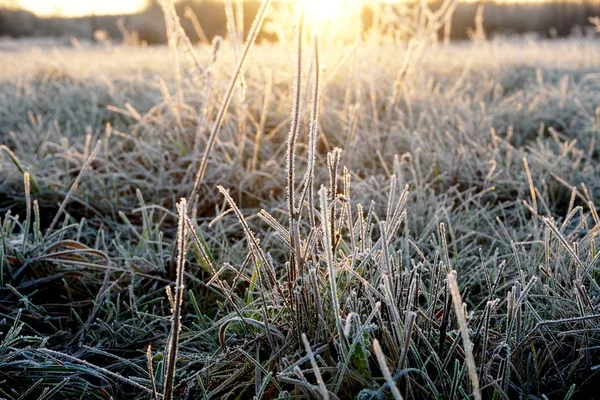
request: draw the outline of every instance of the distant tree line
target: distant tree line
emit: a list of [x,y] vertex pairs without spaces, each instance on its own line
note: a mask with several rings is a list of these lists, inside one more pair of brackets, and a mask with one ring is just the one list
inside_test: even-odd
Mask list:
[[[565,0],[548,2],[482,2],[463,2],[459,4],[453,16],[450,33],[451,39],[466,39],[475,27],[475,19],[481,3],[484,7],[482,15],[486,34],[534,32],[546,36],[567,36],[577,27],[589,26],[588,18],[600,15],[600,0],[591,0],[583,3]],[[164,43],[166,35],[161,9],[156,0],[148,0],[146,9],[136,14],[121,16],[100,16],[72,18],[51,17],[41,18],[30,12],[21,10],[8,3],[15,0],[0,0],[0,36],[22,37],[31,36],[74,36],[80,38],[92,38],[95,30],[101,29],[111,38],[118,39],[123,36],[123,27],[129,31],[136,31],[140,39],[150,44]],[[199,24],[203,36],[210,41],[216,36],[223,36],[227,35],[226,18],[223,2],[219,0],[182,0],[175,4],[184,28],[192,39],[198,41],[202,40],[197,29]],[[259,0],[244,1],[244,26],[248,29],[259,7]],[[368,7],[363,10],[362,19],[364,29],[368,31],[373,25],[374,10]],[[259,40],[276,40],[275,36],[264,32]],[[191,10],[196,17],[196,21],[186,17],[186,10]],[[442,0],[435,0],[431,5],[432,10],[439,6]]]

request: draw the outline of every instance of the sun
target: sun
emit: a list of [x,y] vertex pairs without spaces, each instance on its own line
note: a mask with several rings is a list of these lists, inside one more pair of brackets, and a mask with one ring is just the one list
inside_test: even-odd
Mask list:
[[351,4],[355,2],[352,0],[297,0],[301,5],[305,7],[307,17],[308,17],[321,24],[338,21],[342,19],[347,13]]

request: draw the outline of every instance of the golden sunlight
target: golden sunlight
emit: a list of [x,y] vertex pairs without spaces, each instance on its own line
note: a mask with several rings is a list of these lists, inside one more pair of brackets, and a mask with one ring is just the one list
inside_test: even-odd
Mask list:
[[353,14],[360,3],[360,0],[297,0],[298,4],[305,6],[307,17],[320,25],[328,23],[341,21],[343,18]]
[[306,8],[307,15],[315,19],[320,22],[325,22],[331,20],[338,19],[344,11],[344,0],[301,0]]

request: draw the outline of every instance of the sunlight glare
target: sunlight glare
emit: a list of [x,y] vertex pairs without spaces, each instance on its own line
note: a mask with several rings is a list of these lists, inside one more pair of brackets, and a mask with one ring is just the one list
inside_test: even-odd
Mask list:
[[347,0],[298,0],[305,8],[308,17],[314,20],[319,24],[323,24],[327,22],[337,21],[345,15],[346,7],[351,1]]

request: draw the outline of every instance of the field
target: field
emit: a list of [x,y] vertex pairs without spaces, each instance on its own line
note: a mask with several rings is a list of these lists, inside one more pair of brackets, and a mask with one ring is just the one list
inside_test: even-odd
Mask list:
[[[529,37],[486,39],[477,35],[470,42],[409,44],[382,37],[340,44],[324,40],[318,52],[306,38],[300,74],[294,44],[264,44],[251,48],[212,148],[209,137],[243,48],[236,41],[190,48],[95,45],[55,46],[17,40],[0,44],[0,398],[54,398],[346,398],[513,399],[594,398],[600,367],[600,220],[596,206],[600,200],[600,41],[589,36],[548,41]],[[204,156],[208,162],[195,196],[190,196]]]

